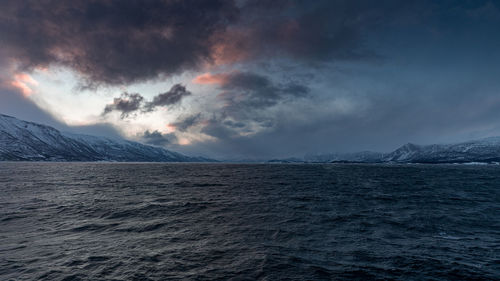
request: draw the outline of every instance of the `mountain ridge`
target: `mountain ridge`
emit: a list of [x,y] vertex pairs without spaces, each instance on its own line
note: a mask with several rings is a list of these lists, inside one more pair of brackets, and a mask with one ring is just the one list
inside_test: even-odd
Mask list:
[[[0,114],[0,161],[99,161],[122,162],[216,162],[216,160],[200,157],[191,157],[159,147],[147,145],[123,139],[62,132],[50,126],[28,121],[24,121],[8,115]],[[314,155],[306,155],[302,158],[273,159],[266,162],[271,163],[427,163],[431,164],[448,163],[500,163],[500,137],[490,137],[481,139],[449,144],[438,144],[422,145],[411,143],[406,143],[393,151],[386,153],[367,151],[351,153],[334,153]]]
[[480,163],[500,163],[500,137],[489,137],[481,139],[449,144],[440,144],[420,145],[412,143],[405,144],[391,152],[387,153],[371,152],[367,151],[363,152],[342,154],[323,154],[303,157],[306,162],[329,162],[374,163],[415,163],[430,164],[471,163],[475,162]]
[[78,134],[62,132],[50,126],[21,120],[11,116],[0,114],[0,161],[99,161],[122,162],[211,162],[216,160],[199,157],[192,157],[158,147],[151,146],[123,139]]

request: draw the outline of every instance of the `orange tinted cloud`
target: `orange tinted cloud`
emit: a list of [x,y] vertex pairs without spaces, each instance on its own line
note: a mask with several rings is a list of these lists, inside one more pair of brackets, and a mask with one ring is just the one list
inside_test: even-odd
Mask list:
[[14,78],[10,83],[10,85],[21,91],[22,94],[26,97],[30,96],[33,92],[33,90],[29,87],[32,86],[37,86],[38,82],[31,77],[30,75],[23,73],[17,73],[19,74],[15,74],[13,78]]
[[176,131],[176,129],[177,129],[175,125],[171,124],[168,124],[166,125],[167,129],[167,133],[171,133]]
[[222,73],[224,74],[217,74],[205,73],[195,77],[192,81],[193,83],[200,84],[223,84],[227,81],[228,74]]

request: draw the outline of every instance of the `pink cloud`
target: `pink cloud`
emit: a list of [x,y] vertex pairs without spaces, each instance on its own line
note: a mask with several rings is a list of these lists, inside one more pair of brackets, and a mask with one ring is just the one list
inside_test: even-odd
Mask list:
[[205,73],[195,77],[192,81],[193,83],[200,84],[218,84],[220,85],[226,83],[229,74],[228,73],[214,74],[209,73]]
[[167,133],[171,133],[176,131],[177,129],[178,128],[174,125],[172,124],[168,124],[166,125],[167,131]]
[[19,74],[15,74],[12,81],[10,81],[10,86],[11,86],[17,89],[26,97],[30,96],[33,92],[33,90],[29,87],[32,86],[37,86],[38,82],[35,80],[29,75],[25,73],[17,73]]

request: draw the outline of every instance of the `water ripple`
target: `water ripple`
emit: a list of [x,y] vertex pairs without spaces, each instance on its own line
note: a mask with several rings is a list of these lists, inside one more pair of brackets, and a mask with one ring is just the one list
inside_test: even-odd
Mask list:
[[32,163],[0,163],[0,280],[211,280],[218,279],[241,280],[388,280],[497,280],[500,275],[500,169],[493,166],[359,165],[256,165],[192,164]]

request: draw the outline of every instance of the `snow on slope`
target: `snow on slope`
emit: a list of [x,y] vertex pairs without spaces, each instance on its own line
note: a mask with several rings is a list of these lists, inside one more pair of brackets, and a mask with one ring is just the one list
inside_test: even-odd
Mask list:
[[418,145],[410,143],[404,145],[390,153],[365,152],[341,154],[328,154],[309,156],[304,157],[305,162],[345,162],[368,163],[471,163],[475,162],[480,163],[489,163],[500,162],[500,137],[492,137],[483,139],[453,144]]
[[135,142],[125,140],[67,133],[63,133],[51,127],[39,124],[24,121],[8,116],[0,114],[0,160],[4,160],[17,161],[21,160],[28,161],[134,161],[157,162],[199,162],[210,161],[209,159],[188,157],[179,153],[169,151],[162,148],[145,145]]
[[478,140],[470,141],[454,144],[445,144],[423,145],[407,144],[388,154],[383,157],[383,162],[436,163],[456,163],[479,162],[500,162],[500,138],[495,137]]

